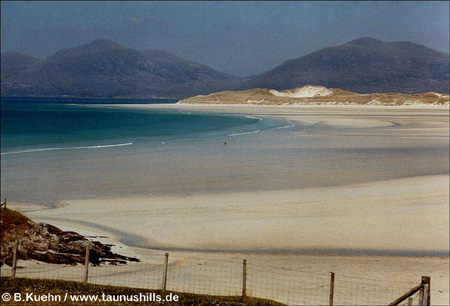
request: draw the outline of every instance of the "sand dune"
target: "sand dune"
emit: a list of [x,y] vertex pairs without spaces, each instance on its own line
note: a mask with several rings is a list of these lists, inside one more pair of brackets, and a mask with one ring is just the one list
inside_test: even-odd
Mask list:
[[187,104],[216,104],[259,105],[374,105],[397,106],[420,105],[432,105],[449,106],[449,95],[431,92],[416,94],[388,93],[382,93],[360,94],[336,88],[329,89],[322,86],[307,85],[302,87],[280,91],[269,89],[263,89],[259,88],[242,91],[225,91],[212,93],[208,95],[199,95],[180,101],[180,103]]

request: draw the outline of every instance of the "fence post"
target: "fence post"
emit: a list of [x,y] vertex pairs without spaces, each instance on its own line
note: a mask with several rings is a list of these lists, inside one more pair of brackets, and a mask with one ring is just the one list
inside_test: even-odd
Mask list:
[[242,297],[245,298],[246,296],[246,291],[247,275],[247,259],[244,259],[243,262],[243,282],[242,293]]
[[329,302],[329,306],[333,306],[334,292],[335,275],[335,273],[333,272],[331,272],[330,285],[330,289]]
[[[426,303],[427,306],[430,306],[431,304],[431,299],[430,292],[431,294],[430,288],[431,278],[427,276],[422,276],[422,283],[425,287],[426,284],[426,286],[424,289],[424,293],[422,298],[424,301],[422,302]],[[426,295],[426,300],[425,298]]]
[[11,279],[14,280],[15,278],[17,266],[17,261],[18,245],[18,241],[17,239],[13,248],[13,258],[12,262]]
[[413,300],[414,299],[410,297],[409,299],[408,297],[408,304],[406,305],[411,306],[412,306]]
[[86,285],[88,281],[88,276],[89,264],[90,246],[90,241],[86,246],[85,262],[84,275],[83,280],[83,284],[85,284]]
[[169,253],[165,253],[164,267],[164,271],[162,285],[162,292],[164,292],[166,291],[167,283],[168,265]]
[[419,305],[422,305],[420,306],[424,305],[424,299],[423,301],[424,295],[424,288],[423,285],[419,292]]

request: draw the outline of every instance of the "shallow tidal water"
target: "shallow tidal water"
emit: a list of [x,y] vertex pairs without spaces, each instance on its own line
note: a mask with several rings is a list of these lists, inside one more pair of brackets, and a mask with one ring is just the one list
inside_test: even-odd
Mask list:
[[336,127],[302,124],[277,120],[264,116],[195,113],[178,110],[148,110],[116,108],[79,101],[51,101],[16,101],[2,101],[1,196],[13,201],[54,206],[66,200],[78,199],[120,197],[138,195],[182,194],[292,189],[342,185],[412,176],[448,173],[448,146],[434,145],[419,147],[408,145],[407,139],[389,146],[378,144],[370,137],[363,135],[348,137],[343,134],[359,129],[346,129],[344,133]]

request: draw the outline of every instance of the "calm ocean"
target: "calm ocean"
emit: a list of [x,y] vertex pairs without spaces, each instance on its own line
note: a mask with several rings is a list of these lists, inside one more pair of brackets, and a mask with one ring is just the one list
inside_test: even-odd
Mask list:
[[[13,202],[34,203],[52,206],[63,204],[65,200],[96,198],[107,198],[149,195],[209,193],[310,188],[341,185],[422,175],[448,174],[448,142],[434,144],[428,147],[404,146],[403,141],[395,142],[395,146],[384,146],[372,143],[366,148],[362,146],[373,138],[351,136],[347,138],[347,133],[376,133],[376,130],[348,129],[338,131],[332,126],[312,125],[275,120],[263,115],[254,117],[245,115],[193,113],[180,110],[114,108],[103,104],[115,104],[118,100],[42,99],[3,99],[1,103],[1,196]],[[137,100],[125,100],[119,102],[136,104]],[[344,136],[333,136],[337,131]],[[177,101],[164,101],[171,104]]]
[[[73,99],[1,98],[1,196],[19,202],[55,205],[66,199],[90,198],[175,192],[188,192],[200,189],[211,189],[211,182],[218,188],[226,188],[226,173],[236,168],[245,171],[241,161],[255,156],[243,148],[259,144],[254,140],[276,128],[284,126],[286,122],[266,118],[262,119],[243,115],[191,113],[187,111],[154,109],[131,109],[111,107],[102,104],[175,103],[175,100],[144,100]],[[206,180],[204,184],[198,184],[199,180]]]
[[177,100],[118,100],[96,99],[75,99],[11,98],[2,98],[1,105],[1,150],[2,156],[17,154],[30,154],[38,152],[61,150],[85,150],[134,145],[210,136],[233,133],[237,134],[255,131],[260,124],[259,119],[241,116],[192,114],[187,112],[114,108],[103,106],[101,104],[158,103],[175,103]]

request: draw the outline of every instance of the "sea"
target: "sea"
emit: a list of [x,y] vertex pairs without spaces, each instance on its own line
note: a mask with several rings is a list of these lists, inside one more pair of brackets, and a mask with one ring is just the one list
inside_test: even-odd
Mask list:
[[[254,116],[242,114],[195,112],[173,108],[160,107],[153,109],[125,108],[126,104],[176,103],[176,100],[164,100],[45,98],[1,98],[1,197],[11,201],[56,207],[72,200],[162,195],[184,195],[211,193],[227,193],[268,190],[294,189],[344,185],[405,177],[448,173],[448,141],[430,138],[427,146],[417,147],[413,139],[399,137],[380,139],[370,136],[378,134],[377,129],[339,128],[320,124],[313,124],[275,119],[264,113]],[[118,107],[111,104],[123,104]]]
[[122,99],[123,100],[58,98],[51,99],[37,98],[1,98],[1,156],[16,154],[30,154],[47,151],[66,150],[89,150],[124,146],[149,145],[159,142],[216,136],[251,133],[261,129],[271,128],[271,126],[262,126],[259,118],[246,116],[197,114],[189,112],[162,110],[150,110],[130,109],[104,106],[110,104],[173,104],[178,100],[164,100],[160,99],[144,100]]
[[196,113],[187,111],[160,109],[143,109],[116,107],[111,104],[174,104],[178,100],[150,99],[94,99],[72,98],[33,98],[1,97],[1,122],[2,196],[21,202],[29,202],[47,205],[54,205],[64,199],[143,194],[174,190],[185,191],[186,183],[191,173],[194,180],[203,174],[185,168],[204,167],[199,159],[206,156],[222,154],[223,149],[237,138],[248,137],[270,130],[289,127],[282,121],[242,115]]

